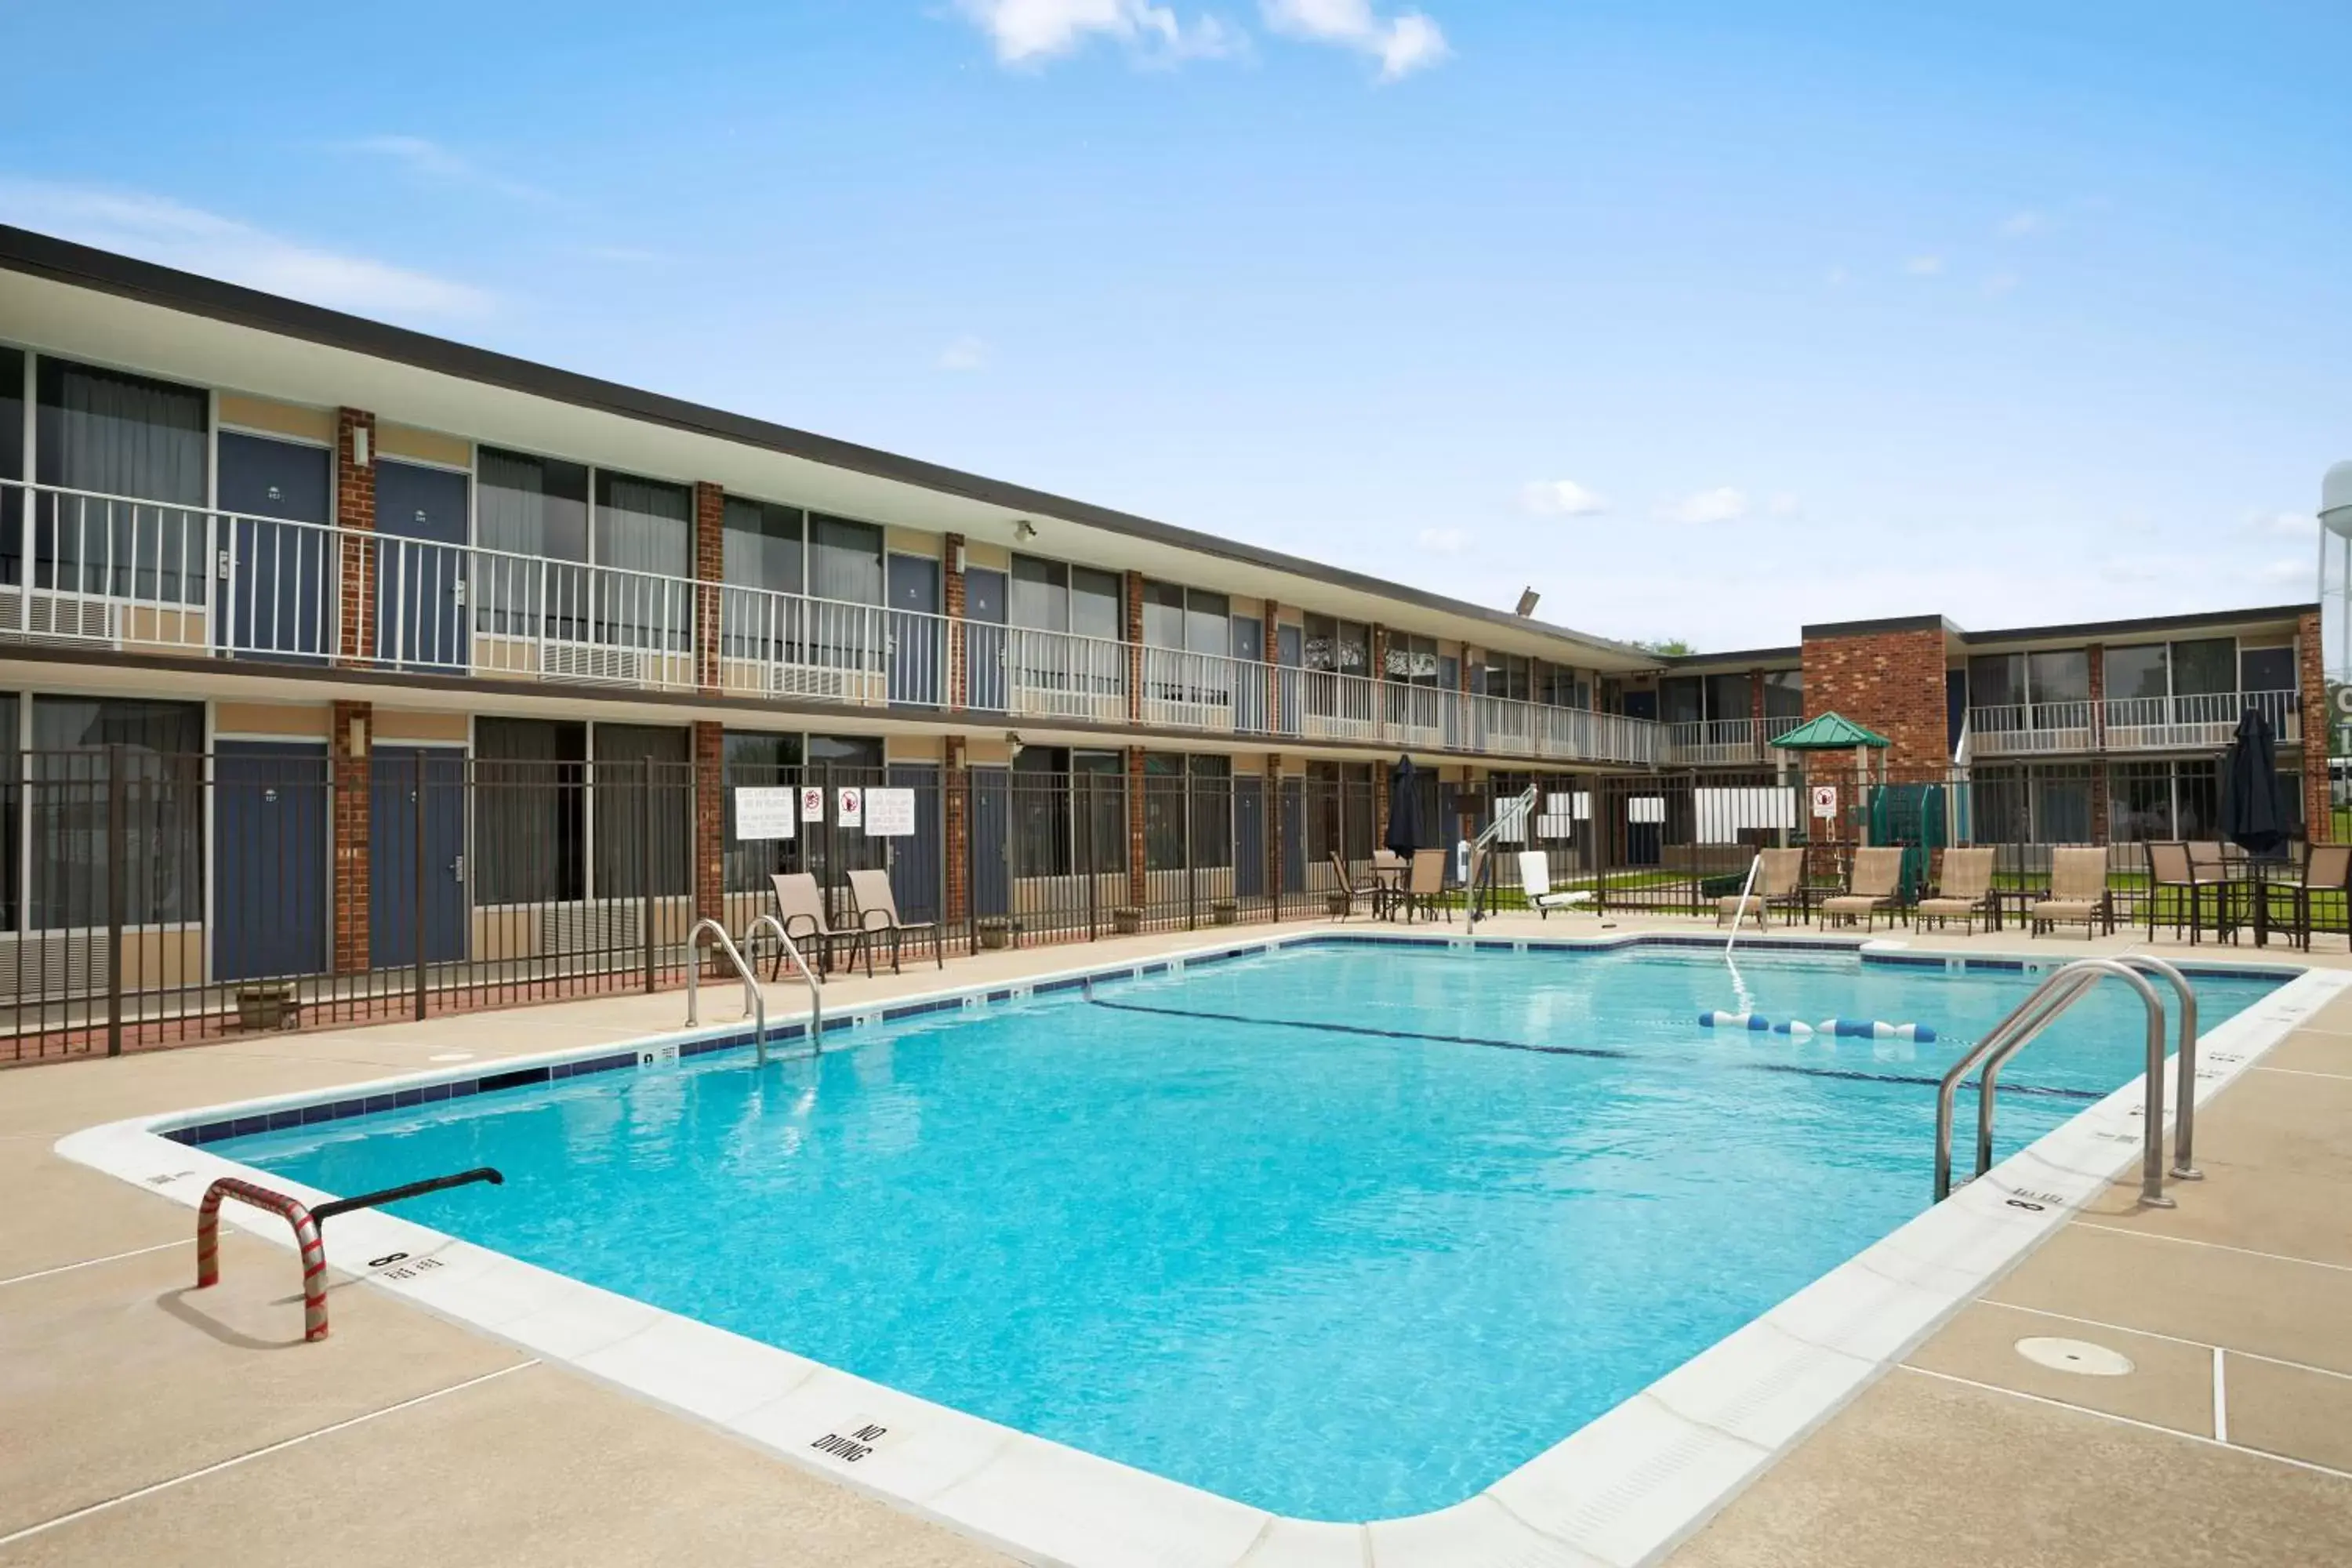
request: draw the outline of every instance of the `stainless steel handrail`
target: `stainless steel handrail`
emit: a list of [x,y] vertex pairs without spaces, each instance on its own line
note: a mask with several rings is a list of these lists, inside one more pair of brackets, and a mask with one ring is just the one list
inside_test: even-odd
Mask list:
[[1477,834],[1471,846],[1469,885],[1465,888],[1467,929],[1474,936],[1479,911],[1476,888],[1490,843],[1510,823],[1514,807],[1526,836],[1522,842],[1535,841],[1535,809],[1538,794],[1538,786],[1532,784],[1508,803],[1499,803],[1494,820]]
[[2167,961],[2147,954],[2129,953],[2119,955],[2119,963],[2163,976],[2171,985],[2179,999],[2179,1010],[2176,1034],[2175,1120],[2173,1158],[2170,1173],[2176,1179],[2202,1180],[2202,1173],[2192,1163],[2196,1086],[2196,1054],[2199,1033],[2198,1004],[2192,985],[2180,971]]
[[2003,1064],[2062,1012],[2090,991],[2097,979],[2109,974],[2126,981],[2140,995],[2147,1015],[2141,1204],[2152,1207],[2172,1207],[2175,1202],[2163,1193],[2165,1016],[2162,1002],[2147,978],[2131,966],[2113,959],[2089,957],[2069,964],[2059,973],[2082,976],[2031,1030],[2019,1033],[1992,1050],[1977,1052],[1981,1058],[1976,1174],[1981,1177],[1991,1166],[1997,1081]]
[[698,1023],[698,979],[700,967],[697,942],[705,931],[709,931],[742,981],[746,997],[745,1014],[755,1016],[755,1047],[759,1065],[766,1065],[766,1018],[764,996],[753,973],[720,921],[708,917],[698,921],[690,931],[685,942],[688,1009],[687,1026],[693,1026]]
[[806,963],[800,950],[775,915],[763,912],[756,917],[746,929],[744,942],[748,946],[753,934],[763,926],[772,931],[797,969],[808,988],[810,998],[810,1019],[808,1033],[813,1053],[822,1053],[823,1015],[821,984],[814,972]]
[[1941,1203],[1951,1192],[1951,1140],[1957,1092],[1966,1075],[2014,1032],[2040,1028],[2084,983],[2086,978],[2071,973],[2071,966],[2047,977],[1948,1070],[1939,1085],[1936,1133],[1934,1197]]

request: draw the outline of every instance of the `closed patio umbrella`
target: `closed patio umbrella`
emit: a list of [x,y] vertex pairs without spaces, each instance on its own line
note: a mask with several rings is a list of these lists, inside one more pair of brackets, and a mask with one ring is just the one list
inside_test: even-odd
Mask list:
[[1391,799],[1384,847],[1403,858],[1410,858],[1425,837],[1421,819],[1417,769],[1409,756],[1401,756],[1391,773]]
[[2287,841],[2287,825],[2279,802],[2274,744],[2269,722],[2260,710],[2250,708],[2243,713],[2222,770],[2222,830],[2226,837],[2256,857],[2279,854]]

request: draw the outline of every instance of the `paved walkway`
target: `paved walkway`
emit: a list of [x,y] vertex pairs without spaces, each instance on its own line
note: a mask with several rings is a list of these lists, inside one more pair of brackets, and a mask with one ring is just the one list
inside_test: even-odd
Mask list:
[[[1003,1562],[988,1549],[373,1291],[339,1288],[332,1339],[304,1348],[284,1253],[226,1231],[223,1287],[194,1295],[187,1211],[55,1156],[56,1138],[100,1121],[432,1067],[627,1037],[678,1026],[683,1001],[674,994],[614,998],[219,1045],[0,1074],[0,1170],[14,1205],[0,1253],[0,1564],[415,1563],[949,1564]],[[2347,997],[2274,1051],[2200,1116],[2201,1184],[2177,1185],[2178,1210],[2140,1213],[2118,1186],[1772,1469],[1671,1560],[1681,1568],[1863,1565],[2322,1564],[2352,1559],[2352,1002]],[[947,973],[960,984],[1198,944],[1182,933],[960,960]],[[2014,1347],[2028,1337],[2084,1341],[2130,1358],[2131,1373],[2101,1378],[2037,1366]],[[936,986],[934,969],[829,986],[828,1005],[847,1006]],[[1591,934],[1592,919],[1511,917],[1481,928],[1497,934]],[[2122,950],[2121,938],[2031,942],[2053,953]],[[737,991],[706,990],[706,1020],[733,1016]],[[1935,944],[2015,949],[2030,941],[2014,932]],[[803,1005],[790,984],[769,989],[772,1016]],[[1686,922],[1626,920],[1618,928],[1695,929]]]

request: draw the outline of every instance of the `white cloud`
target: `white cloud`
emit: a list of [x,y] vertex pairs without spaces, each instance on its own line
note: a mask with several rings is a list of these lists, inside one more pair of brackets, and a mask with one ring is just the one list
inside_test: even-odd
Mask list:
[[1213,58],[1237,53],[1245,44],[1241,35],[1213,16],[1203,16],[1187,24],[1171,8],[1144,0],[957,0],[957,8],[989,36],[999,61],[1008,65],[1033,64],[1073,52],[1094,36],[1112,38],[1146,58],[1163,63],[1192,58]]
[[1607,502],[1603,498],[1571,479],[1532,482],[1522,487],[1520,497],[1522,509],[1531,514],[1541,516],[1586,516],[1607,510]]
[[1407,10],[1385,19],[1375,12],[1370,0],[1261,0],[1261,14],[1269,29],[1289,37],[1341,46],[1371,55],[1381,60],[1381,80],[1394,80],[1444,59],[1451,51],[1437,23],[1420,11]]
[[2309,558],[2308,559],[2274,560],[2254,569],[2252,574],[2255,582],[2264,586],[2276,587],[2314,584],[2315,578],[2315,565]]
[[1939,255],[1927,254],[1910,258],[1906,261],[1904,269],[1906,273],[1916,276],[1933,276],[1940,274],[1944,268],[1943,258]]
[[2247,527],[2256,531],[2273,535],[2307,538],[2316,533],[2319,526],[2315,513],[2284,510],[2276,512],[2250,514],[2246,521]]
[[538,187],[492,174],[456,151],[429,139],[405,134],[377,134],[341,143],[344,150],[390,161],[418,180],[444,185],[471,187],[503,196],[536,202],[550,202],[553,197]]
[[954,372],[968,372],[982,369],[988,363],[990,349],[986,342],[975,335],[962,334],[952,341],[942,350],[938,362],[940,368]]
[[1465,531],[1458,527],[1427,529],[1421,531],[1417,537],[1417,542],[1421,547],[1433,552],[1446,555],[1459,555],[1468,548],[1469,540]]
[[1659,508],[1657,514],[1661,521],[1689,524],[1709,524],[1737,521],[1748,515],[1749,505],[1748,499],[1738,489],[1726,486],[1696,492],[1673,504]]
[[2003,219],[1998,226],[1998,232],[2004,237],[2021,237],[2038,232],[2044,226],[2045,221],[2042,214],[2030,209],[2019,211]]
[[0,181],[0,219],[71,240],[338,309],[366,312],[436,316],[478,316],[492,308],[490,295],[472,286],[361,257],[319,249],[163,196],[38,182]]

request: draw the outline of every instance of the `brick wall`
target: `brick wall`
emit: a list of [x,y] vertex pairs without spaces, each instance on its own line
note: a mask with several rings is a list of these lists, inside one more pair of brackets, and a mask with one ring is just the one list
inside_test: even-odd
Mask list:
[[724,778],[724,726],[717,721],[696,721],[692,727],[694,810],[694,887],[697,919],[718,919],[725,925],[724,815],[727,806]]
[[[346,407],[338,409],[334,521],[342,529],[373,532],[375,526],[375,416],[371,413]],[[338,640],[339,661],[363,661],[374,652],[374,597],[369,579],[373,563],[371,551],[352,548],[342,550],[340,562]],[[364,466],[353,461],[355,437],[363,431],[368,450]]]
[[373,738],[372,702],[333,701],[330,749],[332,775],[331,826],[334,969],[339,973],[361,973],[370,968],[372,878],[370,763],[366,754],[355,753],[352,746],[353,720],[364,725],[368,752],[373,752]]
[[951,710],[961,710],[968,704],[969,683],[965,672],[967,655],[964,621],[968,602],[963,562],[965,536],[950,532],[942,540],[942,576],[944,613],[948,618],[949,643],[947,685],[943,705]]
[[[1804,711],[1808,720],[1833,711],[1890,739],[1885,763],[1895,772],[1941,769],[1948,765],[1946,696],[1947,653],[1944,631],[1940,627],[1806,639],[1802,648]],[[1845,768],[1851,760],[1823,757],[1822,766]]]
[[1144,575],[1139,571],[1129,571],[1125,575],[1125,606],[1128,673],[1128,702],[1129,721],[1140,722],[1143,685],[1142,660]]
[[693,543],[693,574],[698,583],[695,629],[697,683],[702,692],[716,693],[720,688],[719,648],[719,622],[724,543],[724,491],[719,485],[698,481],[694,486],[695,531]]
[[2299,618],[2296,639],[2302,733],[2302,770],[2304,813],[2309,843],[2334,842],[2334,816],[2331,807],[2328,766],[2331,716],[2327,707],[2320,615],[2309,612]]
[[1284,833],[1281,760],[1279,754],[1270,754],[1265,758],[1264,805],[1265,863],[1265,887],[1278,903],[1283,887]]
[[970,914],[970,826],[968,814],[970,782],[966,737],[950,734],[943,742],[944,826],[944,879],[945,921],[951,924],[964,921]]
[[[2107,759],[2103,755],[2095,758],[2091,765],[2091,825],[2094,844],[2105,846],[2110,839],[2109,802],[2110,777]],[[2094,644],[2087,646],[2088,691],[2095,731],[2105,724],[2104,645]]]
[[1145,780],[1145,751],[1139,747],[1131,747],[1127,750],[1128,777],[1127,805],[1129,845],[1129,903],[1139,909],[1147,904]]

